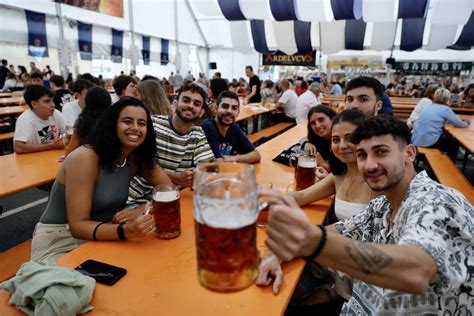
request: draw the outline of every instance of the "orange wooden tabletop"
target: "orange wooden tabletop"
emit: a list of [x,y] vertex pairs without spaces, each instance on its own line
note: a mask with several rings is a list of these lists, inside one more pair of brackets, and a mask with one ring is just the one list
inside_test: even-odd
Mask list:
[[[197,277],[197,268],[194,229],[192,192],[187,189],[182,191],[181,200],[182,235],[172,240],[160,240],[152,238],[107,242],[89,242],[59,259],[58,264],[73,268],[89,258],[126,268],[129,273],[113,287],[97,284],[91,304],[96,308],[89,314],[94,315],[134,315],[161,314],[169,315],[186,314],[225,315],[246,314],[251,315],[255,314],[274,315],[283,313],[304,266],[304,261],[300,259],[283,265],[285,276],[280,295],[273,295],[270,287],[258,287],[253,285],[242,291],[224,294],[210,291],[200,286]],[[293,173],[292,168],[270,161],[273,157],[305,135],[306,131],[306,124],[301,124],[257,148],[262,154],[262,163],[256,164],[257,182],[273,182],[274,188],[285,191],[292,187]],[[329,205],[327,199],[304,208],[313,223],[322,223]],[[6,304],[10,294],[0,290],[0,315],[21,315],[15,308]],[[264,243],[266,236],[265,229],[257,227],[257,245],[262,254],[267,250]]]
[[28,106],[24,105],[20,105],[22,106],[16,106],[0,107],[0,115],[7,115],[18,114],[22,113],[28,109]]
[[463,114],[465,115],[458,115],[458,117],[462,119],[470,122],[469,126],[465,128],[460,128],[449,125],[444,128],[464,147],[470,152],[474,154],[474,115],[469,115]]
[[54,181],[59,165],[58,158],[64,154],[64,150],[53,150],[42,152],[18,155],[16,154],[11,154],[0,156],[0,166],[1,170],[0,185],[0,197],[4,197],[31,188]]
[[262,106],[260,105],[247,105],[242,108],[238,117],[236,120],[237,122],[245,120],[252,117],[260,115],[266,113],[272,112],[276,110],[275,106],[273,104],[271,105]]
[[20,105],[22,98],[21,96],[11,96],[13,97],[4,98],[0,98],[0,105]]

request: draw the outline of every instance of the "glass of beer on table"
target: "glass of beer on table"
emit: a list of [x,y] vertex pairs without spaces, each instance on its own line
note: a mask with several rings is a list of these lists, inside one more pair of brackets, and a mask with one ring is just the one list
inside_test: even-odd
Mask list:
[[259,257],[256,245],[256,220],[258,212],[258,195],[255,177],[254,167],[248,164],[224,162],[214,162],[210,163],[200,163],[195,169],[193,186],[194,192],[194,212],[198,270],[198,278],[201,285],[210,290],[221,292],[231,292],[244,289],[253,284],[258,272]]
[[295,170],[295,180],[296,184],[295,186],[296,191],[304,190],[312,185],[316,182],[316,178],[317,162],[316,157],[311,155],[305,154],[300,154],[298,157],[297,164]]
[[180,199],[180,193],[179,188],[175,185],[160,185],[154,187],[153,192],[151,213],[153,214],[156,230],[155,234],[158,239],[170,239],[178,237],[181,233]]
[[[269,209],[271,200],[265,199],[267,198],[263,195],[259,197],[259,212],[257,220],[257,226],[260,227],[266,227],[269,215]],[[257,189],[259,193],[266,190],[270,190],[273,188],[273,184],[268,182],[257,183]]]

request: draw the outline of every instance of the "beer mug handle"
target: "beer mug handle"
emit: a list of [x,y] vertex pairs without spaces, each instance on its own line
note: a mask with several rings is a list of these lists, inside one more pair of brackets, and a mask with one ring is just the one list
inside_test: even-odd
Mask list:
[[153,207],[153,205],[149,200],[146,204],[143,214],[148,214],[152,215],[154,210]]
[[296,162],[297,164],[298,159],[297,159],[299,154],[297,153],[291,153],[289,157],[289,166],[293,168],[296,168],[297,167]]

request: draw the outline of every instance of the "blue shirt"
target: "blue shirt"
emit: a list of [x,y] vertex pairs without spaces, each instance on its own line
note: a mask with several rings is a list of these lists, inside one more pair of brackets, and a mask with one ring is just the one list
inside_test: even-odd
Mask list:
[[424,108],[419,117],[416,127],[412,136],[412,143],[417,146],[428,147],[434,145],[442,135],[444,126],[448,122],[457,127],[467,127],[468,123],[459,119],[449,107],[445,105],[435,104],[434,103],[430,106]]
[[216,158],[222,158],[223,155],[227,156],[239,154],[245,154],[253,151],[255,147],[248,139],[237,124],[232,124],[227,131],[225,137],[220,133],[217,127],[217,122],[213,119],[206,119],[201,126],[204,131],[209,144]]
[[391,101],[387,93],[385,93],[384,92],[382,101],[383,101],[382,107],[379,111],[378,114],[386,113],[391,114],[393,113],[393,109]]
[[334,84],[331,89],[330,93],[336,95],[342,95],[342,89],[340,85],[338,84]]

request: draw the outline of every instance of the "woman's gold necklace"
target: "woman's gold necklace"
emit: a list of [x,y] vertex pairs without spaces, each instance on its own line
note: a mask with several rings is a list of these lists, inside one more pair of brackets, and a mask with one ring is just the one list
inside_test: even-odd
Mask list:
[[348,200],[352,200],[350,198],[350,193],[349,195],[350,189],[354,183],[355,181],[359,176],[358,172],[357,174],[354,175],[347,186],[345,191],[345,195]]

